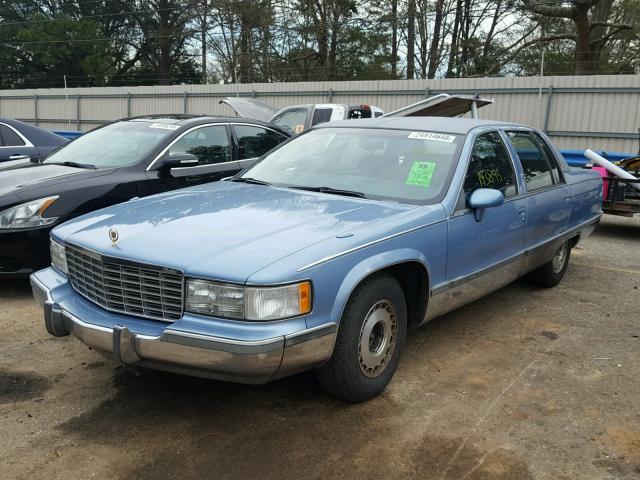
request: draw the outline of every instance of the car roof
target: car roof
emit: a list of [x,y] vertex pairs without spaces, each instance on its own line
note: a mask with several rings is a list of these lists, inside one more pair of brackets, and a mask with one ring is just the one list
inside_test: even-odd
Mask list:
[[348,127],[353,128],[382,128],[411,130],[432,131],[456,134],[467,134],[472,130],[479,127],[526,127],[525,125],[491,120],[484,120],[454,117],[377,117],[379,118],[367,119],[343,120],[326,123],[314,126],[313,129],[322,128]]
[[248,124],[266,127],[288,136],[292,135],[276,125],[253,119],[241,117],[220,115],[213,116],[209,115],[185,114],[153,114],[127,118],[124,118],[118,121],[153,122],[170,124],[182,127],[190,127],[210,123],[239,123]]

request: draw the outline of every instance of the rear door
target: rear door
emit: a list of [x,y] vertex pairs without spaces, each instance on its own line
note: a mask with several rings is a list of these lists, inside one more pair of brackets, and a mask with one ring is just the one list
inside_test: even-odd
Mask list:
[[238,160],[240,168],[245,168],[251,165],[260,157],[284,141],[288,139],[288,137],[272,129],[256,125],[244,124],[231,124],[236,161]]
[[29,140],[10,126],[0,122],[0,162],[7,161],[37,159],[39,156],[38,150],[33,146]]
[[507,130],[507,135],[510,141],[511,147],[522,165],[526,189],[526,206],[527,218],[525,240],[525,250],[537,249],[566,230],[571,213],[570,196],[570,189],[565,182],[562,172],[555,157],[550,149],[538,134],[529,130]]

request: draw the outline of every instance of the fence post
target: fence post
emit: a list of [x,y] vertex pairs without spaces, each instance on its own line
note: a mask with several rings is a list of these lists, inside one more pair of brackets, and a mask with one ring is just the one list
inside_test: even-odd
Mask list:
[[186,114],[188,110],[188,93],[189,92],[185,91],[183,93],[183,113]]
[[329,102],[327,103],[333,103],[333,100],[334,92],[332,88],[329,88],[328,93],[329,98]]
[[430,94],[430,89],[427,87],[425,90],[425,98],[429,98]]
[[38,114],[38,95],[36,94],[33,95],[34,101],[34,122],[37,127],[39,123]]
[[256,90],[252,90],[252,96],[254,99],[257,98],[257,94]]
[[79,93],[76,97],[76,131],[80,131],[81,120],[80,99],[80,95]]
[[131,92],[127,92],[127,118],[130,118],[131,116]]
[[550,85],[548,89],[547,106],[546,113],[545,111],[544,126],[543,131],[547,134],[548,130],[550,115],[552,106],[553,86],[554,85]]

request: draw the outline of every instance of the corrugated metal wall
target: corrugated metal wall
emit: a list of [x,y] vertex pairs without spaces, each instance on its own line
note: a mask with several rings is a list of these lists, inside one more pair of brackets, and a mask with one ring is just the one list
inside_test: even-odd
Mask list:
[[440,92],[478,94],[496,99],[496,104],[480,109],[480,117],[524,123],[542,128],[550,134],[560,148],[592,149],[629,152],[638,151],[638,128],[640,124],[640,76],[633,75],[599,76],[486,78],[419,80],[254,84],[228,85],[198,85],[53,89],[0,91],[0,114],[36,124],[47,129],[87,130],[117,118],[155,113],[183,113],[232,114],[231,110],[218,102],[224,96],[251,96],[278,107],[306,103],[370,103],[389,111]]

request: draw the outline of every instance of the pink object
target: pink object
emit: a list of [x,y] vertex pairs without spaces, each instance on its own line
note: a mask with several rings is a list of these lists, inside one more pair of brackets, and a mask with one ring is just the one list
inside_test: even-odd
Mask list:
[[593,169],[592,170],[598,171],[603,179],[603,201],[607,201],[608,186],[608,182],[605,178],[609,176],[609,172],[603,167],[595,166],[591,168]]

